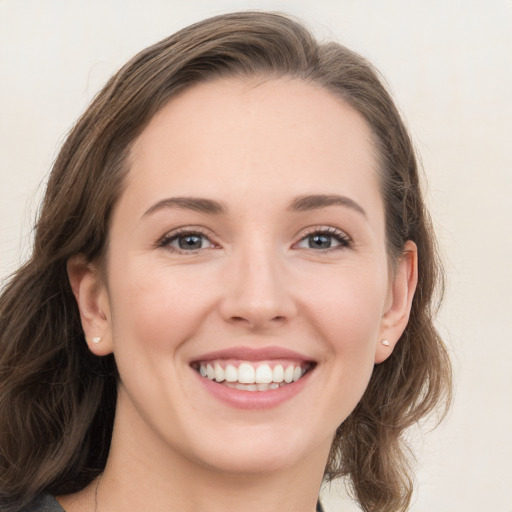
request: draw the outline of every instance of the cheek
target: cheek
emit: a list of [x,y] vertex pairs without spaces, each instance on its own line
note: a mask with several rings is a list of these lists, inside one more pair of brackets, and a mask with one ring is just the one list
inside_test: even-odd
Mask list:
[[314,286],[310,282],[303,285],[301,293],[302,297],[308,297],[302,300],[305,309],[309,308],[309,315],[319,332],[323,332],[325,337],[329,340],[333,350],[354,353],[364,352],[364,347],[375,341],[378,335],[384,310],[387,293],[387,272],[378,266],[364,265],[360,269],[354,265],[334,270],[326,269],[325,276],[317,275],[317,280]]
[[204,279],[195,272],[184,270],[177,271],[164,265],[145,266],[141,263],[125,266],[122,271],[111,272],[112,304],[112,316],[115,339],[121,339],[123,345],[140,345],[140,349],[153,349],[166,351],[173,345],[178,344],[192,334],[197,327],[201,316],[206,314],[213,299],[208,290],[213,290]]
[[359,383],[365,387],[373,369],[376,345],[380,327],[380,304],[368,298],[365,294],[352,294],[348,296],[338,296],[336,302],[332,302],[329,310],[325,312],[330,318],[324,323],[330,327],[324,329],[331,356],[339,366],[338,377],[344,381],[348,381],[355,385]]
[[331,378],[328,383],[329,394],[336,404],[331,410],[335,417],[334,423],[340,424],[357,404],[366,389],[374,367],[376,349],[379,339],[382,317],[387,291],[387,275],[377,270],[372,272],[371,267],[366,266],[366,272],[357,272],[355,268],[346,269],[342,272],[333,272],[328,280],[324,280],[325,285],[317,288],[315,294],[308,302],[310,308],[307,314],[323,344],[325,350],[323,363],[330,371]]

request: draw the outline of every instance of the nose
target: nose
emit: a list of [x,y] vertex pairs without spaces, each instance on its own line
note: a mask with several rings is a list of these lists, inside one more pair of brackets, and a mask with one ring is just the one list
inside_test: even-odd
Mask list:
[[233,257],[226,269],[223,298],[220,308],[222,317],[227,322],[255,330],[260,330],[270,329],[288,323],[297,313],[297,306],[292,294],[293,283],[288,278],[283,259],[273,251],[262,247],[255,249],[252,243],[252,250],[242,251]]

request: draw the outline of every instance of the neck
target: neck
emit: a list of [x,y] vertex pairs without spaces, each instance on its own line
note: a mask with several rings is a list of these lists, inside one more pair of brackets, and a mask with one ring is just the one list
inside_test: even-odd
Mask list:
[[158,439],[142,436],[135,438],[120,427],[115,429],[108,461],[96,493],[97,512],[153,510],[159,511],[176,510],[183,512],[223,512],[242,509],[246,512],[280,512],[287,510],[298,512],[314,512],[331,440],[327,440],[316,449],[301,459],[299,463],[265,472],[232,471],[209,467],[172,449]]
[[[121,510],[128,512],[143,510],[156,510],[160,511],[177,510],[184,512],[222,512],[242,509],[247,512],[280,512],[287,510],[298,512],[314,512],[322,478],[310,479],[284,472],[265,475],[234,475],[230,474],[212,475],[208,470],[188,472],[169,471],[167,477],[161,473],[149,476],[125,469],[124,474],[130,473],[130,477],[120,477],[111,465],[106,471],[98,487],[96,512],[116,511]],[[136,486],[133,482],[134,478],[139,482]]]

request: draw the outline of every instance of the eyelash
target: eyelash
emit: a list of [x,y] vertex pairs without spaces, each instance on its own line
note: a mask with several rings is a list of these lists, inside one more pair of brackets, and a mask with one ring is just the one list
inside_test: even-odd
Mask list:
[[[215,248],[216,244],[211,240],[212,236],[210,233],[205,231],[200,228],[190,227],[182,228],[165,235],[157,244],[160,247],[165,248],[173,252],[181,254],[195,254],[199,251],[204,249]],[[211,246],[207,247],[202,247],[197,249],[187,250],[172,246],[171,243],[178,240],[181,237],[185,237],[188,236],[197,236],[207,240]]]
[[[165,248],[175,253],[193,255],[204,249],[218,248],[219,246],[212,241],[212,235],[201,228],[189,227],[185,227],[167,234],[158,241],[157,247]],[[344,232],[331,226],[314,226],[307,229],[302,235],[299,241],[293,244],[292,248],[296,248],[300,249],[299,245],[313,236],[325,236],[330,239],[334,238],[339,244],[332,247],[323,248],[301,247],[318,252],[328,252],[341,250],[352,247],[352,239]],[[181,237],[187,236],[196,236],[205,239],[209,242],[209,246],[188,250],[172,246],[171,243],[176,241]]]
[[302,242],[307,240],[308,238],[316,235],[321,236],[326,236],[330,238],[334,238],[339,244],[333,247],[314,249],[310,247],[308,249],[314,250],[320,252],[328,252],[341,250],[349,248],[352,246],[352,239],[344,232],[331,226],[315,226],[308,228],[301,238],[294,246],[298,246]]

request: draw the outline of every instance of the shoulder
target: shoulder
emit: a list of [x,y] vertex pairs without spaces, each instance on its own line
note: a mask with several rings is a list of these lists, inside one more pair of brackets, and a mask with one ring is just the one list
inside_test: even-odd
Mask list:
[[65,512],[54,497],[50,495],[42,495],[38,496],[28,504],[24,507],[17,512]]

